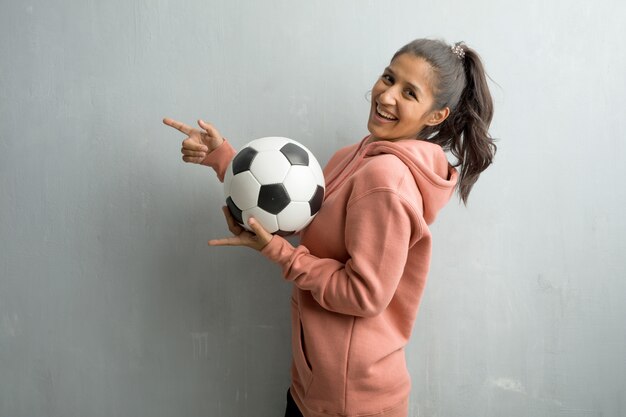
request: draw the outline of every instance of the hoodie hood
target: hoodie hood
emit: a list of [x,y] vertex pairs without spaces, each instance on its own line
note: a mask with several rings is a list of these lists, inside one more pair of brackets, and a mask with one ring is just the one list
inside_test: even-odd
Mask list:
[[458,172],[448,161],[444,151],[439,145],[422,140],[403,140],[395,142],[383,141],[368,142],[369,137],[362,142],[364,157],[382,154],[392,154],[399,158],[409,169],[419,189],[423,199],[423,215],[427,225],[433,223],[439,210],[450,200],[458,180]]

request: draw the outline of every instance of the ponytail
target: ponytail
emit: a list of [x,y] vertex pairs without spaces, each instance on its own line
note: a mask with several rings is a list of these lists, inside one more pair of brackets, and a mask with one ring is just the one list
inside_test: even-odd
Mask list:
[[470,192],[480,175],[493,161],[497,148],[488,131],[494,112],[492,98],[487,83],[483,66],[478,55],[472,49],[466,49],[463,61],[466,78],[466,85],[460,98],[453,121],[452,130],[453,134],[450,146],[450,151],[458,160],[456,166],[460,166],[460,177],[458,185],[458,192],[465,205]]

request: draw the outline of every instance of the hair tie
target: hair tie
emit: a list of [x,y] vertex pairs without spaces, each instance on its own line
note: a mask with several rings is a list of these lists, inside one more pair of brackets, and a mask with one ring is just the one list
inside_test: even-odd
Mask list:
[[458,58],[462,60],[463,59],[465,55],[465,51],[461,45],[462,45],[462,42],[459,42],[452,46],[451,45],[451,49],[454,54],[457,55]]

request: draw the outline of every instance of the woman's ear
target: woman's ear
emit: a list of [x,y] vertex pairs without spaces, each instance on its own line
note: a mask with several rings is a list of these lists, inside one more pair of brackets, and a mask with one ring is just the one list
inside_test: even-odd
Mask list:
[[445,108],[431,112],[431,114],[426,124],[430,126],[434,126],[439,124],[443,122],[449,115],[450,111],[449,107],[445,107]]

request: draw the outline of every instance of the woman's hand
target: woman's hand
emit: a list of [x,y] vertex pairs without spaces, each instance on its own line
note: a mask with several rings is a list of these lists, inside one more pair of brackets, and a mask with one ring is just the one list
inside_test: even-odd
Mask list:
[[273,235],[268,232],[253,218],[249,219],[248,224],[254,233],[249,232],[237,223],[226,206],[223,206],[223,210],[229,229],[235,236],[228,238],[210,240],[208,243],[211,246],[246,246],[260,251],[272,240]]
[[188,136],[182,143],[182,147],[181,151],[183,155],[182,161],[199,164],[205,159],[208,154],[222,144],[224,140],[218,130],[210,124],[206,123],[202,120],[198,120],[198,124],[204,131],[198,130],[178,121],[168,118],[164,118],[163,123],[180,131]]

